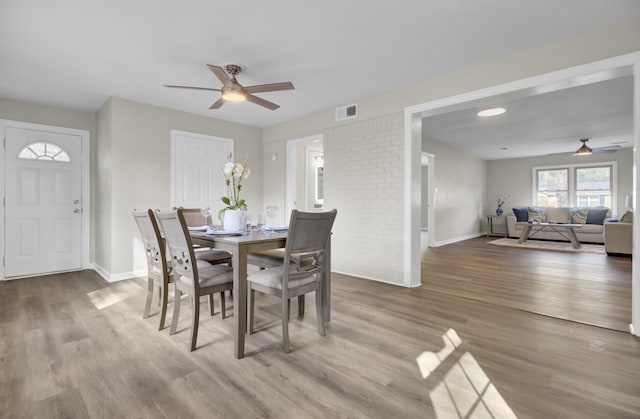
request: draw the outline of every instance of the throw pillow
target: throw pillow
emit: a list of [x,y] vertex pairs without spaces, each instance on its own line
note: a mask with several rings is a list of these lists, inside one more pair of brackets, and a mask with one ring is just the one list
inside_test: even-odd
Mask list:
[[608,208],[588,208],[586,220],[586,224],[603,225],[608,213]]
[[533,219],[535,217],[541,217],[542,221],[544,222],[546,221],[545,216],[545,209],[541,207],[528,207],[528,213],[529,219]]
[[588,209],[589,208],[575,208],[571,217],[571,223],[578,224],[586,224]]
[[519,208],[514,208],[512,209],[516,217],[516,221],[519,222],[527,222],[529,219],[529,215],[527,207],[523,207]]
[[626,211],[620,219],[620,222],[625,223],[633,223],[633,212],[631,211]]

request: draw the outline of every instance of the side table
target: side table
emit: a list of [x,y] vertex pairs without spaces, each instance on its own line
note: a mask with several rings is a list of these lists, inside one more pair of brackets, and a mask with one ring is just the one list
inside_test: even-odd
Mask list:
[[[487,216],[487,224],[486,233],[487,237],[493,236],[508,237],[508,229],[506,220],[506,216],[502,215],[495,215],[491,214]],[[502,220],[497,224],[502,224],[504,227],[504,232],[498,232],[494,231],[494,224],[495,220]]]

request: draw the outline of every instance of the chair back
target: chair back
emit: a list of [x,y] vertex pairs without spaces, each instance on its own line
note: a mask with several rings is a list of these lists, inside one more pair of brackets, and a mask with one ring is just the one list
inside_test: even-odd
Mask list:
[[168,264],[166,256],[166,247],[153,211],[150,209],[146,211],[140,211],[134,210],[132,213],[135,221],[140,232],[145,249],[149,274],[150,275],[156,274],[161,276],[168,271]]
[[181,209],[185,222],[188,227],[197,227],[207,225],[209,222],[209,217],[205,217],[201,212],[201,208],[184,208],[180,207],[175,209]]
[[[337,214],[337,209],[326,212],[301,212],[296,210],[292,210],[285,250],[284,266],[290,268],[284,270],[289,274],[284,276],[284,281],[287,283],[289,278],[294,279],[297,277],[306,276],[319,271],[322,266],[325,251],[329,238],[333,224]],[[283,288],[287,288],[287,284],[283,284]],[[290,257],[293,255],[297,256],[294,258]]]
[[175,275],[175,281],[179,280],[191,284],[197,292],[199,287],[197,266],[190,235],[181,209],[173,211],[156,211],[156,217],[164,233],[169,251],[169,255],[173,265],[173,271]]

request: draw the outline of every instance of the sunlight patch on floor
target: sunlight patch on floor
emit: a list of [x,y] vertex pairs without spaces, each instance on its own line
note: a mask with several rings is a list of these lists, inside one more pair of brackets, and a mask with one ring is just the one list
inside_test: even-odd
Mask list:
[[87,293],[90,300],[98,310],[100,310],[125,300],[141,292],[141,286],[131,281],[122,281],[101,289]]
[[[465,351],[444,374],[443,379],[435,385],[430,394],[434,410],[438,418],[518,418],[487,376],[475,358],[469,352]],[[416,358],[422,377],[426,379],[443,364],[446,359],[462,344],[462,340],[453,329],[449,329],[442,337],[445,346],[437,353],[426,351]]]

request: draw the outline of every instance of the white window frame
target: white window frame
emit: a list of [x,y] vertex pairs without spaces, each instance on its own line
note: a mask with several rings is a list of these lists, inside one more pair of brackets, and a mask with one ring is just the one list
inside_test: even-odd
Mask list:
[[537,186],[538,179],[537,172],[540,170],[547,170],[568,169],[569,173],[568,186],[568,207],[575,207],[576,189],[575,169],[580,168],[596,167],[611,166],[612,185],[611,194],[611,214],[617,214],[617,161],[604,161],[602,162],[595,162],[575,164],[570,164],[543,166],[536,166],[532,167],[532,190],[531,202],[537,205],[538,185]]

